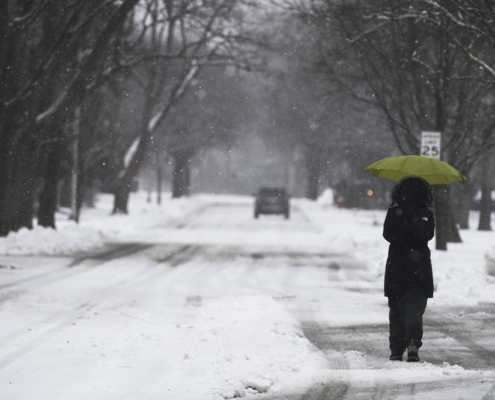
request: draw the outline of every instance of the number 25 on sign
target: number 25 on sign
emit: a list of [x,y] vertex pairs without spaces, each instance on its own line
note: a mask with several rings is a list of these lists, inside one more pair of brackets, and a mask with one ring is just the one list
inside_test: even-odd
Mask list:
[[431,132],[423,131],[421,137],[421,156],[435,158],[440,160],[441,150],[441,132]]

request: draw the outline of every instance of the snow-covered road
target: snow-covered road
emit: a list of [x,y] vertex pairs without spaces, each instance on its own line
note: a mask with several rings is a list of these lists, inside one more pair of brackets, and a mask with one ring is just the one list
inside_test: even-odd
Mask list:
[[[302,400],[391,398],[412,399],[495,399],[495,356],[495,307],[490,304],[448,306],[432,302],[426,313],[425,344],[421,356],[425,362],[414,364],[387,362],[387,305],[382,293],[382,278],[377,271],[387,248],[380,238],[382,212],[360,214],[356,219],[351,212],[318,208],[304,201],[294,201],[291,220],[276,216],[254,219],[251,198],[203,198],[173,218],[142,211],[141,222],[115,236],[105,229],[106,245],[96,250],[55,256],[0,256],[0,399],[18,400],[158,399],[171,400],[219,399],[237,397]],[[333,218],[321,217],[328,212],[335,213]]]

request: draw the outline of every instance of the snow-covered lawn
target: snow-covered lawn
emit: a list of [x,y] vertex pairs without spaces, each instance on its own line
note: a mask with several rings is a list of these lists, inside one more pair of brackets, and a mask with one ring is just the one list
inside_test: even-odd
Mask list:
[[[282,396],[300,393],[319,382],[346,381],[363,386],[384,382],[401,384],[442,380],[476,379],[492,385],[495,374],[485,371],[470,371],[461,366],[395,363],[373,359],[359,351],[350,351],[338,355],[350,367],[347,371],[331,369],[327,357],[304,337],[301,323],[309,320],[335,327],[387,323],[386,301],[381,292],[387,245],[381,234],[385,212],[337,209],[327,203],[294,199],[292,219],[287,221],[272,217],[252,218],[252,198],[204,195],[182,200],[165,200],[161,206],[147,203],[143,193],[131,197],[130,216],[110,216],[111,197],[101,196],[96,208],[83,210],[80,226],[68,221],[65,214],[58,215],[58,230],[37,228],[32,231],[20,231],[0,240],[0,339],[4,345],[0,351],[0,399],[149,399],[184,400]],[[429,306],[495,303],[495,279],[487,274],[486,269],[492,258],[495,233],[471,230],[461,232],[464,244],[449,244],[449,252],[432,251],[436,292]],[[95,267],[89,263],[67,269],[71,255],[100,247],[104,241],[171,245],[193,254],[178,267],[167,265],[159,247],[121,259],[110,260]],[[22,279],[23,284],[10,290],[8,285]],[[471,227],[476,227],[476,216],[473,212]]]

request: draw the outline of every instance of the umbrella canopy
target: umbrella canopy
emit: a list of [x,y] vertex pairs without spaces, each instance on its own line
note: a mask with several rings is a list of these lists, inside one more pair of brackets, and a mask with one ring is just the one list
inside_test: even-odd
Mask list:
[[431,185],[450,184],[456,182],[463,182],[468,179],[454,168],[445,162],[432,158],[412,155],[410,156],[398,156],[388,157],[378,161],[368,166],[364,170],[380,178],[398,182],[404,178],[409,177],[419,177],[424,179]]

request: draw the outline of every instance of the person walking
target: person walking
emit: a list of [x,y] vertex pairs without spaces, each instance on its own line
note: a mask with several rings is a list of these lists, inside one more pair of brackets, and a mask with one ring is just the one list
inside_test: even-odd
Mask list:
[[403,353],[407,348],[407,362],[419,362],[418,349],[422,346],[423,328],[423,317],[427,304],[428,298],[432,298],[434,289],[430,250],[427,243],[434,237],[435,223],[433,212],[429,208],[433,203],[433,196],[431,186],[424,180],[416,177],[403,179],[392,190],[392,203],[388,210],[384,224],[383,237],[390,243],[386,266],[384,288],[385,296],[388,297],[390,330],[389,340],[391,353],[390,360],[397,361],[403,361]]

